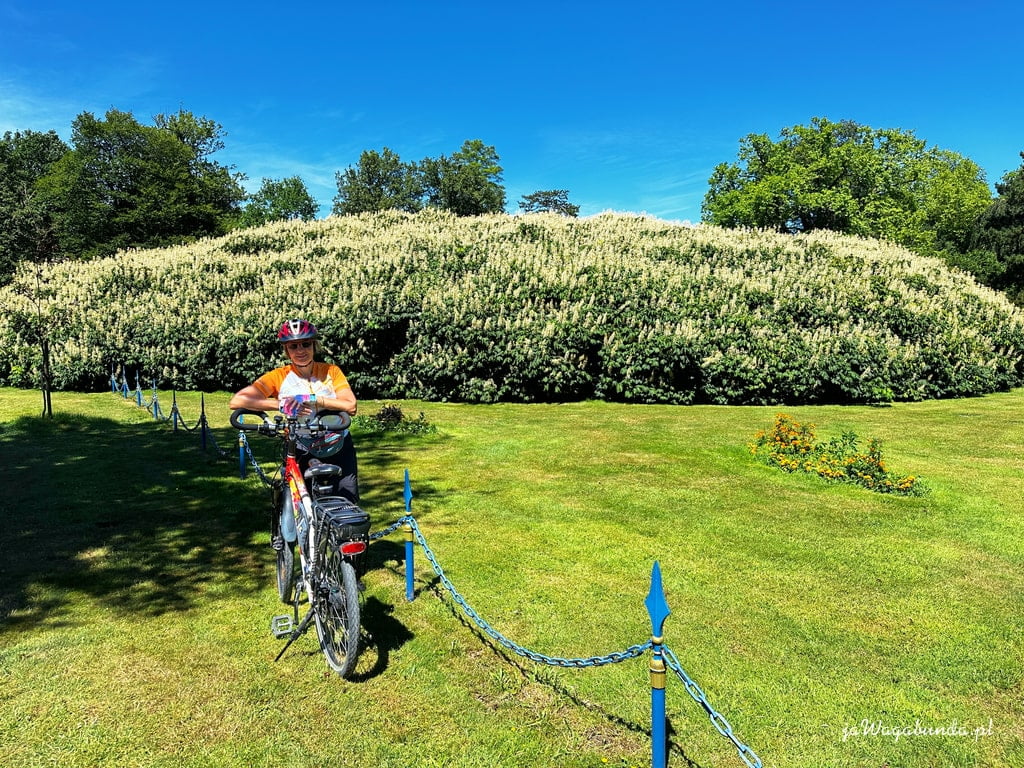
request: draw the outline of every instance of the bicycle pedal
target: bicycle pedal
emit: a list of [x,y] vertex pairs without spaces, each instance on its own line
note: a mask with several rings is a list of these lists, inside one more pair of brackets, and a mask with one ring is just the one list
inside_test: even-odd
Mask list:
[[291,615],[279,615],[273,617],[271,621],[271,629],[272,633],[276,639],[283,639],[289,637],[294,630],[296,625]]

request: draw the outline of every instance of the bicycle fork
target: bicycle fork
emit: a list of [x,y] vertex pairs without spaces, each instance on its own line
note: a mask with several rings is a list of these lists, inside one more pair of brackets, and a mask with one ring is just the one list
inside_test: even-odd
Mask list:
[[[282,490],[287,490],[291,499],[291,512],[282,516],[280,523],[285,538],[291,541],[297,540],[301,569],[301,579],[295,588],[293,614],[274,616],[271,621],[271,632],[276,639],[290,638],[275,661],[279,659],[291,644],[307,630],[314,614],[313,607],[314,599],[311,590],[310,574],[314,573],[317,556],[314,537],[316,533],[311,500],[293,457],[289,456],[286,460],[283,476]],[[300,623],[298,606],[304,591],[309,595],[310,608]]]
[[[288,638],[287,642],[276,657],[275,662],[280,660],[293,642],[303,635],[307,631],[315,616],[315,604],[319,597],[313,593],[311,574],[315,572],[317,557],[317,552],[314,540],[314,528],[310,525],[308,531],[309,537],[310,557],[308,563],[300,545],[300,561],[302,570],[301,579],[296,588],[293,601],[293,613],[275,616],[271,619],[271,631],[276,639],[283,639]],[[300,622],[299,620],[299,605],[304,592],[308,596],[309,607]]]

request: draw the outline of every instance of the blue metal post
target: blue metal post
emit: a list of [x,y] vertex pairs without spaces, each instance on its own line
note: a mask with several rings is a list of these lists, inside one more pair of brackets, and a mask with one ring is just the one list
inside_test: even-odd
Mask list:
[[665,699],[666,668],[663,650],[664,639],[662,633],[663,625],[670,612],[664,593],[659,562],[655,561],[652,571],[650,590],[645,602],[651,622],[652,632],[652,655],[650,667],[650,674],[652,710],[652,768],[667,768],[667,729]]
[[[406,599],[410,602],[414,600],[414,535],[411,519],[406,525],[405,559],[406,577]],[[411,502],[413,497],[408,468],[404,475],[404,494],[406,515],[411,517]]]
[[142,407],[142,397],[139,372],[137,370],[136,379],[136,386],[135,390],[136,398],[136,402],[137,406]]
[[239,459],[240,478],[244,480],[246,477],[246,473],[245,450],[246,440],[243,432],[240,431],[238,437]]
[[178,425],[178,411],[176,399],[176,390],[172,390],[172,400],[171,415],[173,431],[176,432]]

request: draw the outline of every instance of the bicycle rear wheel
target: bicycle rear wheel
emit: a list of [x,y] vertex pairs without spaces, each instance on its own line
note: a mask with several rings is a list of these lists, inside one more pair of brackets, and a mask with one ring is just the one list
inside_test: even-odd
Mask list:
[[322,650],[329,666],[341,677],[349,675],[354,667],[358,649],[360,626],[360,608],[358,587],[355,571],[351,563],[345,560],[334,547],[329,546],[324,554],[322,577],[314,611],[315,622]]

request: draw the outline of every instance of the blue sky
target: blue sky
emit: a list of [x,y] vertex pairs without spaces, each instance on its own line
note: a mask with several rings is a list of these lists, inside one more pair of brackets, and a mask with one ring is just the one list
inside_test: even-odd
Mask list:
[[336,191],[335,173],[357,163],[362,150],[389,148],[409,162],[456,152],[466,139],[481,139],[499,153],[510,212],[523,195],[542,189],[567,189],[584,216],[607,210],[642,212],[668,220],[697,221],[711,171],[717,163],[735,161],[741,137],[808,123],[815,116],[912,131],[929,145],[958,152],[981,165],[991,185],[1020,165],[1024,143],[1024,68],[1017,50],[1024,31],[1024,5],[1014,0],[796,2],[575,2],[398,1],[305,3],[179,1],[175,3],[0,0],[0,131],[55,130],[67,141],[73,119],[82,112],[131,111],[139,121],[151,125],[153,115],[185,109],[223,125],[226,147],[215,159],[248,175],[247,188],[256,190],[262,179],[299,175],[327,214]]

